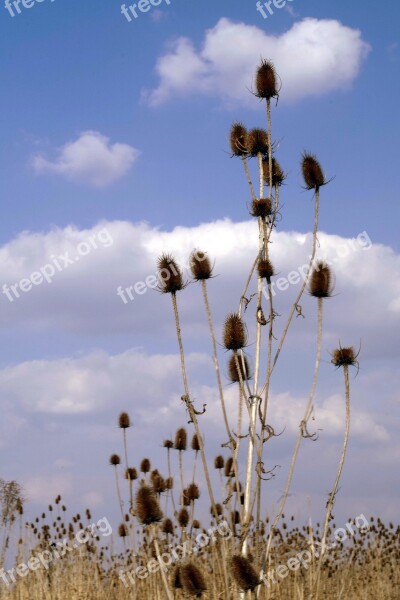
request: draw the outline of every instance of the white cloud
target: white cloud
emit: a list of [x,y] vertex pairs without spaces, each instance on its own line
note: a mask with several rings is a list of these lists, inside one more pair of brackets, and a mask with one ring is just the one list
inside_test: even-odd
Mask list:
[[315,96],[339,89],[345,89],[354,81],[370,48],[362,39],[360,31],[347,27],[335,20],[320,20],[313,18],[306,18],[294,24],[290,30],[280,35],[272,35],[255,26],[235,22],[223,17],[215,27],[207,31],[201,50],[197,51],[190,39],[182,37],[175,41],[169,51],[158,59],[156,70],[159,77],[159,85],[149,96],[150,103],[156,107],[176,95],[203,94],[217,96],[229,101],[251,103],[256,106],[248,90],[252,88],[255,68],[262,57],[273,60],[282,81],[282,99],[294,101],[310,96]]
[[127,144],[117,143],[111,144],[109,138],[95,131],[86,131],[81,134],[76,141],[66,143],[60,150],[57,158],[53,161],[47,159],[41,155],[36,155],[33,159],[33,167],[37,174],[55,173],[63,176],[69,180],[83,182],[95,187],[105,187],[125,175],[132,166],[139,154],[138,150]]

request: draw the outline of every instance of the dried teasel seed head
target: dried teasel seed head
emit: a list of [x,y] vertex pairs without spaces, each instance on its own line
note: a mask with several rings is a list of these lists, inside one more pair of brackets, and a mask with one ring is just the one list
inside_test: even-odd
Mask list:
[[136,515],[140,523],[147,525],[161,521],[163,517],[157,498],[153,489],[145,485],[142,485],[137,492],[136,498],[135,509]]
[[128,414],[129,413],[123,412],[119,415],[119,418],[118,423],[120,428],[125,429],[131,427],[130,418]]
[[314,189],[317,191],[319,188],[327,183],[321,166],[315,156],[309,153],[305,152],[302,158],[302,172],[306,187],[308,190]]
[[234,472],[233,459],[234,458],[230,457],[226,460],[225,464],[224,473],[225,477],[230,478],[234,476],[235,474]]
[[240,516],[239,511],[236,510],[231,512],[231,519],[232,525],[236,525],[240,524]]
[[190,498],[189,498],[187,489],[184,489],[182,493],[182,500],[183,506],[187,507],[190,506],[191,503]]
[[173,479],[173,477],[169,477],[165,480],[166,490],[172,490],[174,486]]
[[254,128],[248,133],[247,142],[247,151],[250,156],[255,157],[260,153],[264,155],[268,154],[268,137],[267,133],[264,129],[258,128]]
[[241,589],[245,591],[251,590],[252,592],[259,584],[259,578],[256,572],[249,559],[243,556],[239,555],[234,555],[231,559],[231,568],[232,574],[236,582]]
[[181,566],[180,573],[180,577],[183,589],[187,593],[192,596],[198,597],[202,596],[203,592],[207,590],[205,579],[202,573],[194,563],[190,562],[186,564]]
[[186,508],[183,508],[179,511],[177,519],[180,526],[180,527],[184,528],[187,527],[187,526],[189,522],[189,514]]
[[330,268],[325,262],[319,261],[313,271],[310,279],[309,290],[311,295],[317,298],[326,298],[331,296],[333,288],[332,283],[332,274]]
[[185,451],[187,448],[187,433],[184,427],[178,429],[175,436],[174,449],[175,449],[179,451]]
[[158,261],[158,279],[159,283],[158,288],[163,293],[169,293],[173,294],[184,289],[185,285],[182,272],[175,259],[170,254],[162,254]]
[[272,62],[268,60],[262,60],[256,74],[256,84],[257,94],[256,94],[259,98],[270,99],[278,96],[277,75],[274,66]]
[[270,198],[261,198],[259,199],[253,199],[252,202],[250,213],[252,216],[265,218],[272,213],[272,202]]
[[173,535],[174,533],[174,528],[172,520],[170,518],[166,518],[163,522],[162,527],[162,531],[167,535]]
[[[282,185],[286,177],[278,161],[274,158],[272,158],[272,187],[278,186],[278,187]],[[270,180],[269,161],[268,157],[263,160],[263,172],[264,180],[269,186]]]
[[121,463],[121,459],[120,459],[119,455],[115,454],[112,454],[110,457],[109,461],[110,465],[115,466],[119,465]]
[[118,535],[123,538],[128,536],[128,532],[127,528],[125,524],[121,523],[118,528]]
[[193,278],[197,281],[208,280],[212,275],[212,267],[208,254],[200,250],[194,250],[190,256],[190,267]]
[[173,448],[173,444],[172,440],[164,440],[163,447],[169,449]]
[[125,479],[127,479],[129,481],[133,481],[137,479],[138,478],[138,474],[136,468],[130,467],[128,467],[125,472]]
[[181,572],[181,568],[178,564],[173,571],[172,580],[172,587],[175,589],[182,589],[181,577],[180,570]]
[[264,278],[268,280],[274,275],[274,269],[270,260],[268,259],[259,259],[257,268],[258,270],[258,274],[260,278]]
[[220,503],[216,503],[215,506],[215,511],[213,507],[210,508],[210,512],[213,517],[216,518],[222,515],[223,513],[223,509],[221,504]]
[[192,528],[195,529],[199,529],[201,528],[201,524],[199,520],[195,519],[194,519],[192,523]]
[[247,336],[246,329],[244,323],[239,315],[235,313],[230,313],[225,321],[223,335],[223,344],[226,349],[235,351],[243,348],[246,344],[247,340]]
[[247,152],[247,137],[248,135],[247,130],[243,124],[239,122],[235,122],[231,127],[230,138],[230,143],[231,149],[233,156],[237,156],[241,157],[246,156]]
[[194,501],[200,498],[200,493],[198,485],[192,482],[188,487],[186,491],[188,497],[190,501]]
[[234,354],[229,358],[228,370],[229,376],[231,383],[240,383],[240,375],[243,381],[248,380],[252,377],[251,376],[249,364],[246,356],[243,357],[244,361],[245,368],[243,370],[243,365],[241,356],[238,356],[239,368],[240,369],[238,372],[237,365]]
[[214,459],[214,468],[217,469],[223,469],[225,464],[225,462],[223,456],[219,455]]
[[353,366],[357,364],[357,356],[355,352],[353,347],[341,348],[341,347],[334,350],[332,357],[332,362],[336,367],[349,366]]
[[194,434],[192,438],[191,445],[191,449],[197,452],[201,450],[199,439],[197,435],[198,434]]
[[147,458],[143,458],[140,464],[140,471],[145,474],[151,471],[151,464],[149,459]]

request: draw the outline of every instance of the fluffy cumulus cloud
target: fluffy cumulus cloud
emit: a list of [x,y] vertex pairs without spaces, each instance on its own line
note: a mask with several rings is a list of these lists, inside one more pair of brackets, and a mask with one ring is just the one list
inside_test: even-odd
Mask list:
[[229,101],[250,103],[251,97],[248,90],[252,88],[255,66],[260,62],[260,56],[271,59],[274,63],[282,81],[282,100],[294,101],[348,87],[357,76],[370,48],[362,38],[360,31],[350,28],[335,20],[308,18],[294,24],[291,29],[280,35],[269,34],[260,28],[222,18],[215,27],[207,31],[201,49],[197,50],[193,42],[185,37],[178,38],[164,56],[159,57],[156,68],[159,79],[158,87],[149,94],[149,102],[156,107],[175,95],[203,94],[217,96]]
[[91,186],[100,188],[108,185],[122,177],[129,171],[139,154],[138,150],[127,144],[121,143],[112,144],[107,137],[96,131],[85,131],[76,140],[66,143],[59,151],[58,155],[54,160],[50,160],[41,155],[36,155],[33,159],[33,168],[37,174],[55,173],[62,176],[69,180],[86,183]]

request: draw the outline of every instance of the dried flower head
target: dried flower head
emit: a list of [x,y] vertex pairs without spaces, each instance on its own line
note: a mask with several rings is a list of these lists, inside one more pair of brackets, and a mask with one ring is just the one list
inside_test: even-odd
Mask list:
[[252,216],[265,218],[272,213],[272,202],[270,198],[261,198],[259,199],[253,199],[252,202],[250,213]]
[[162,531],[167,535],[173,535],[174,533],[174,528],[172,520],[170,518],[166,518],[163,522],[162,527]]
[[270,279],[274,274],[274,269],[271,262],[268,258],[264,259],[260,258],[258,262],[258,264],[257,268],[259,277],[267,279],[268,282]]
[[137,519],[143,524],[148,525],[162,520],[163,515],[158,502],[157,498],[153,489],[143,484],[139,489],[136,496],[136,502],[135,506]]
[[258,128],[254,128],[248,133],[247,142],[247,151],[250,156],[255,157],[260,153],[264,155],[268,155],[268,137],[267,133],[264,129]]
[[190,483],[186,491],[188,497],[190,501],[194,501],[200,498],[200,493],[198,485],[192,482],[193,483]]
[[163,447],[169,449],[173,448],[173,444],[172,440],[164,440],[163,445]]
[[302,159],[302,172],[306,187],[308,190],[314,189],[317,191],[319,188],[327,183],[322,169],[320,165],[315,156],[304,151]]
[[150,472],[151,466],[150,460],[147,458],[143,458],[140,465],[140,471],[145,474],[149,472]]
[[[282,185],[286,177],[278,161],[274,158],[272,158],[272,187],[278,186],[278,187]],[[269,159],[265,158],[263,161],[263,172],[264,180],[268,185],[270,182]]]
[[222,515],[223,511],[222,505],[220,503],[216,503],[215,506],[215,511],[213,507],[210,508],[210,512],[212,516],[213,516],[216,518]]
[[180,577],[182,585],[184,591],[190,595],[197,597],[201,597],[203,593],[207,588],[204,577],[202,573],[197,566],[190,562],[180,567]]
[[194,519],[192,523],[192,528],[195,529],[199,529],[201,528],[201,524],[199,520],[195,519]]
[[175,436],[174,449],[181,451],[185,451],[187,448],[187,433],[184,427],[178,429]]
[[239,555],[234,555],[231,560],[231,566],[232,574],[236,582],[241,589],[245,591],[251,590],[252,592],[259,584],[259,578],[256,572],[249,559],[243,556]]
[[223,456],[219,455],[214,459],[214,468],[217,469],[223,469],[224,467],[225,462]]
[[110,465],[115,466],[119,465],[121,463],[121,459],[120,459],[119,455],[115,454],[112,454],[110,457],[109,461]]
[[120,412],[118,423],[120,428],[125,429],[130,427],[131,426],[130,419],[128,413],[124,412],[122,412],[121,414]]
[[226,460],[225,465],[224,473],[225,477],[230,478],[234,476],[235,475],[233,462],[233,458],[231,457],[230,457]]
[[231,151],[234,156],[246,156],[247,152],[247,131],[243,124],[239,122],[235,122],[231,127],[230,140]]
[[174,589],[182,589],[182,586],[180,574],[181,567],[178,565],[177,565],[174,570],[172,577],[172,585]]
[[256,84],[257,94],[256,94],[259,98],[270,99],[278,96],[277,75],[274,66],[272,62],[268,60],[262,60],[261,64],[258,69],[256,75]]
[[340,347],[334,350],[332,357],[332,362],[336,367],[349,366],[353,366],[357,365],[357,356],[358,356],[355,352],[353,347],[342,348]]
[[246,345],[247,340],[247,336],[246,329],[244,323],[239,315],[235,313],[230,313],[225,321],[223,336],[223,343],[225,348],[229,350],[238,350],[242,348]]
[[212,266],[210,260],[208,256],[205,252],[198,250],[194,250],[190,257],[190,267],[193,278],[197,281],[208,280],[212,275]]
[[192,438],[191,445],[191,449],[197,452],[200,451],[200,444],[199,439],[196,433],[195,433]]
[[169,293],[173,294],[184,289],[185,285],[182,272],[175,259],[170,254],[162,254],[158,261],[158,270],[159,290],[163,293]]
[[130,467],[126,469],[125,474],[125,478],[130,481],[132,481],[136,480],[138,476],[136,468],[135,468]]
[[311,295],[318,298],[326,298],[331,296],[333,290],[332,279],[332,274],[330,269],[328,265],[320,260],[316,266],[312,273],[310,280],[309,289]]
[[236,362],[234,354],[229,359],[228,369],[230,381],[233,383],[240,383],[240,376],[243,381],[251,378],[250,368],[246,356],[243,357],[244,361],[244,370],[243,367],[242,358],[238,355],[239,368],[240,370],[238,371]]
[[178,518],[177,519],[180,526],[180,527],[184,528],[187,527],[187,526],[189,522],[189,514],[186,508],[182,508],[179,512],[178,514]]
[[123,538],[128,536],[128,532],[127,528],[125,524],[121,523],[118,528],[118,535]]

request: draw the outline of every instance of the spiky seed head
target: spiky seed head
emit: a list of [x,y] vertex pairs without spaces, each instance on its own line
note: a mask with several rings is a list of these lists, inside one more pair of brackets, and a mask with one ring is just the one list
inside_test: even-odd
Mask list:
[[159,494],[163,493],[166,489],[166,484],[164,479],[157,470],[155,470],[151,473],[150,477],[155,493]]
[[150,460],[147,458],[143,458],[140,464],[140,471],[145,474],[149,472],[150,472],[151,466]]
[[264,129],[258,128],[254,128],[248,133],[247,142],[247,151],[250,156],[255,157],[260,153],[264,155],[268,154],[268,137],[267,133]]
[[187,495],[190,501],[192,502],[200,498],[200,493],[199,488],[197,484],[192,482],[193,483],[190,483],[187,489]]
[[259,277],[267,279],[269,282],[270,278],[274,275],[274,269],[270,260],[268,258],[266,259],[259,259],[257,268]]
[[302,172],[306,187],[308,190],[314,189],[317,191],[320,187],[326,184],[326,180],[321,166],[315,156],[309,153],[305,152],[302,158]]
[[178,291],[184,289],[185,285],[182,272],[175,259],[170,254],[162,254],[158,261],[158,279],[159,283],[158,287],[161,292],[174,294]]
[[202,573],[197,566],[190,562],[186,564],[181,566],[180,575],[182,586],[185,592],[192,596],[198,597],[202,596],[203,592],[207,590],[205,579]]
[[120,459],[119,455],[115,454],[112,454],[110,457],[109,461],[110,465],[115,466],[119,465],[121,463],[121,459]]
[[210,512],[213,517],[216,518],[222,515],[223,511],[222,505],[220,503],[216,503],[215,506],[215,511],[213,507],[210,508]]
[[173,448],[173,444],[172,440],[164,440],[163,447],[169,449]]
[[174,528],[172,520],[169,518],[165,518],[162,525],[162,531],[167,535],[173,535],[174,533]]
[[187,507],[190,506],[191,502],[189,497],[188,494],[188,490],[186,489],[184,489],[182,493],[182,500],[183,506]]
[[208,280],[212,275],[212,267],[208,254],[200,250],[194,250],[190,257],[190,267],[193,278],[197,281]]
[[242,358],[238,355],[239,368],[240,370],[238,371],[236,362],[234,354],[229,358],[228,370],[229,376],[231,383],[240,383],[240,375],[243,380],[250,380],[251,376],[249,364],[245,355],[244,358],[244,363],[245,367],[243,370]]
[[121,538],[127,537],[128,533],[126,525],[123,523],[121,523],[118,528],[118,533],[119,537],[123,537]]
[[118,423],[120,428],[125,429],[130,427],[131,426],[129,414],[125,412],[121,412],[119,416],[119,418]]
[[172,587],[175,589],[182,589],[181,577],[180,573],[181,569],[180,565],[176,566],[173,572],[172,579]]
[[311,277],[309,286],[309,290],[311,295],[317,298],[326,298],[331,296],[332,290],[332,276],[331,271],[329,267],[325,262],[319,261],[313,271]]
[[259,199],[253,199],[252,202],[250,213],[252,216],[265,218],[272,213],[272,202],[270,198],[261,198]]
[[161,521],[163,517],[156,495],[153,489],[146,485],[142,485],[137,492],[135,505],[136,515],[141,524],[147,525]]
[[256,94],[259,98],[270,99],[278,96],[277,75],[274,66],[272,62],[268,60],[262,60],[261,64],[258,68],[256,76],[256,84],[257,94]]
[[168,490],[172,490],[174,486],[173,481],[173,477],[168,477],[165,481],[167,491]]
[[224,468],[225,461],[224,460],[223,456],[219,455],[214,459],[214,468],[219,470]]
[[[278,186],[279,188],[283,183],[286,177],[278,161],[274,158],[272,158],[272,187]],[[263,161],[263,172],[264,180],[269,186],[270,180],[269,159],[265,158]]]
[[187,526],[189,522],[189,514],[186,508],[182,508],[179,512],[178,514],[178,518],[177,519],[180,526],[180,527],[184,528],[187,527]]
[[238,585],[243,591],[254,590],[259,584],[259,578],[256,572],[249,559],[241,555],[234,555],[231,559],[231,568],[232,574],[235,580]]
[[228,350],[239,350],[245,347],[247,340],[247,336],[246,329],[244,323],[239,315],[235,313],[230,313],[227,317],[224,324],[223,341],[224,347]]
[[332,362],[336,367],[349,366],[353,366],[357,364],[357,357],[353,347],[341,348],[341,347],[334,350],[332,357]]
[[233,526],[236,525],[240,524],[240,515],[238,511],[236,510],[231,512],[231,521]]
[[125,472],[125,479],[127,479],[129,481],[133,481],[137,479],[138,475],[136,468],[130,467],[128,467]]
[[201,524],[199,520],[195,519],[194,519],[192,523],[192,528],[195,529],[199,529],[201,528]]
[[224,473],[225,477],[229,478],[233,477],[235,473],[234,472],[233,459],[234,458],[230,457],[226,460],[225,464]]
[[185,451],[187,448],[187,433],[184,427],[178,429],[175,436],[174,449],[175,449],[179,451]]
[[247,137],[248,135],[247,130],[243,124],[239,122],[235,122],[231,127],[230,138],[230,142],[231,150],[233,155],[241,157],[246,156],[247,152]]
[[200,443],[197,434],[194,434],[192,438],[191,445],[191,449],[197,452],[200,451]]

